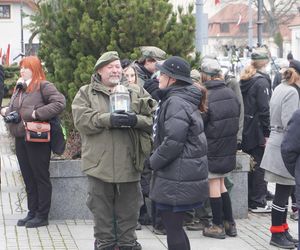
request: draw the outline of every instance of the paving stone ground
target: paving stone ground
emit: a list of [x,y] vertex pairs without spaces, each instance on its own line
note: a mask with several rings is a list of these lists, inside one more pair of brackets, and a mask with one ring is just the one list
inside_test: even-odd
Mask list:
[[[16,226],[17,220],[26,216],[27,211],[26,200],[26,195],[23,181],[20,172],[18,162],[12,148],[12,139],[8,137],[8,133],[1,119],[0,124],[1,187],[0,198],[0,250],[26,250],[24,249],[37,250],[49,249],[57,250],[61,249],[76,250],[93,250],[93,222],[90,220],[70,220],[50,221],[50,225],[46,227],[28,229]],[[201,232],[195,232],[187,231],[191,244],[192,250],[241,250],[246,250],[255,249],[259,250],[266,249],[278,249],[269,245],[270,235],[269,231],[270,223],[270,214],[256,214],[250,213],[247,219],[236,220],[238,231],[238,237],[232,238],[229,237],[224,240],[220,240],[203,237]],[[144,250],[162,250],[167,249],[166,236],[158,236],[152,233],[152,228],[150,227],[143,227],[142,231],[137,231],[138,240],[142,245]],[[297,236],[297,222],[289,220],[291,234]],[[270,188],[275,188],[271,184]]]

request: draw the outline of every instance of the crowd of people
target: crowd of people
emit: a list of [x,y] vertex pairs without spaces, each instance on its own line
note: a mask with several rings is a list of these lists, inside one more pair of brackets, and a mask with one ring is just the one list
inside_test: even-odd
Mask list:
[[[82,142],[82,169],[88,178],[88,191],[87,204],[94,217],[94,250],[139,250],[143,248],[137,240],[136,230],[141,230],[142,226],[152,224],[154,233],[167,235],[168,250],[187,250],[191,249],[184,225],[189,230],[202,230],[204,236],[219,239],[238,236],[238,232],[233,215],[230,194],[233,184],[229,174],[236,168],[236,151],[241,150],[253,157],[254,166],[248,177],[248,199],[250,212],[271,212],[270,244],[281,248],[292,249],[298,246],[298,240],[289,233],[287,221],[288,199],[292,197],[292,215],[297,219],[299,200],[300,177],[299,173],[300,137],[297,127],[300,122],[299,103],[300,91],[300,62],[290,58],[289,64],[281,69],[274,84],[264,70],[269,60],[269,53],[263,48],[256,49],[251,56],[251,63],[242,71],[239,82],[235,77],[224,75],[218,59],[208,55],[202,59],[200,68],[194,70],[186,60],[178,56],[168,56],[162,49],[152,46],[143,46],[141,50],[141,57],[137,60],[121,59],[116,51],[109,51],[102,54],[96,62],[90,83],[81,87],[72,102],[72,111],[75,127],[79,131]],[[18,226],[37,227],[48,225],[48,216],[51,200],[51,183],[49,177],[49,164],[52,145],[48,142],[27,142],[25,135],[26,123],[32,121],[48,121],[62,112],[65,107],[65,98],[46,78],[39,59],[33,55],[22,59],[20,63],[20,76],[9,105],[1,108],[1,113],[15,139],[16,152],[26,187],[29,214],[17,222]],[[276,183],[274,198],[267,188],[267,182]],[[267,199],[274,199],[271,207]]]

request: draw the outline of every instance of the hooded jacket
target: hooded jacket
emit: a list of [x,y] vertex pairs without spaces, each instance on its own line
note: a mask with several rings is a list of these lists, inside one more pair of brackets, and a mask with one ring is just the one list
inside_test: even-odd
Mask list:
[[235,168],[236,164],[237,136],[239,125],[240,104],[236,95],[230,88],[226,87],[225,82],[220,80],[212,80],[204,83],[208,91],[208,111],[204,117],[205,134],[207,138],[208,148],[208,167],[210,172],[214,173],[223,174],[231,171]]
[[270,110],[269,103],[271,95],[271,82],[270,77],[266,74],[258,71],[255,75],[248,79],[240,81],[241,90],[243,98],[244,104],[244,124],[242,140],[242,149],[246,152],[260,145],[265,145],[265,137],[269,137],[270,131],[269,127],[270,125]]
[[131,98],[131,110],[137,114],[137,125],[133,128],[112,128],[110,121],[110,89],[103,84],[98,74],[94,74],[91,79],[91,83],[80,88],[73,101],[72,106],[72,112],[75,126],[80,133],[82,141],[82,170],[88,175],[100,179],[105,182],[114,183],[132,182],[140,180],[140,170],[136,164],[137,158],[140,158],[139,152],[136,148],[137,141],[136,134],[139,132],[151,133],[152,123],[152,116],[150,112],[144,113],[145,108],[138,108],[137,102],[139,98],[149,98],[149,94],[137,85],[125,85],[129,90]]
[[154,133],[154,151],[150,158],[150,165],[153,170],[153,175],[151,181],[150,194],[150,198],[159,203],[175,206],[193,204],[204,201],[208,195],[208,183],[207,178],[208,174],[207,163],[207,144],[201,115],[198,108],[202,94],[200,90],[195,86],[177,81],[174,85],[160,91],[161,101],[156,114],[153,135]]

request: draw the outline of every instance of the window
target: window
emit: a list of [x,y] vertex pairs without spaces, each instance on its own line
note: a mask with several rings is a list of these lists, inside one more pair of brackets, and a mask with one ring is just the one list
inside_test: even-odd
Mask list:
[[11,17],[11,12],[10,5],[0,5],[0,19],[10,19]]
[[39,44],[35,43],[33,43],[31,48],[30,48],[28,43],[26,43],[25,46],[25,54],[26,56],[31,55],[36,55],[38,54]]
[[221,24],[220,25],[220,29],[221,33],[228,33],[229,31],[229,23],[223,23]]
[[239,31],[242,33],[247,33],[248,31],[248,23],[240,23],[239,27]]

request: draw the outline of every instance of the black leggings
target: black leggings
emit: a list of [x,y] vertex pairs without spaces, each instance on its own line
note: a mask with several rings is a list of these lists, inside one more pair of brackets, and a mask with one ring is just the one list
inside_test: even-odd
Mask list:
[[190,245],[189,240],[183,228],[183,223],[185,215],[185,212],[179,212],[165,211],[161,210],[160,212],[163,224],[164,224],[167,233],[167,237],[168,249],[171,250],[190,250]]
[[291,194],[293,188],[294,187],[290,185],[286,185],[276,184],[276,186],[274,198],[273,203],[281,207],[285,207],[288,203],[288,199]]
[[272,227],[280,226],[284,224],[286,224],[287,213],[287,209],[288,199],[291,193],[293,186],[289,185],[284,185],[276,184],[275,194],[272,206],[272,212],[271,217],[272,223]]

